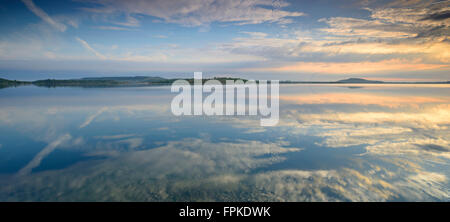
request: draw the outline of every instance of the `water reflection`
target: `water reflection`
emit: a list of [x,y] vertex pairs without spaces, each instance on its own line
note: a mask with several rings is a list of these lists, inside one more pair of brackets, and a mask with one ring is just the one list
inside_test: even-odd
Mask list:
[[350,86],[316,85],[281,85],[280,90],[280,123],[274,127],[261,127],[258,117],[203,116],[175,117],[170,113],[170,102],[173,95],[168,87],[114,88],[95,89],[67,88],[44,89],[31,86],[0,90],[0,187],[0,201],[28,200],[49,201],[297,201],[358,201],[421,200],[450,201],[449,164],[450,87],[443,85],[354,85]]

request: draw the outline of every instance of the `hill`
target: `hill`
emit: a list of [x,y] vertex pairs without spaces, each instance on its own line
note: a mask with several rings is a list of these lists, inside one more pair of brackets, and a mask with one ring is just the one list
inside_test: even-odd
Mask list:
[[[169,85],[179,79],[168,79],[160,77],[138,76],[132,77],[93,77],[77,79],[71,79],[63,80],[51,79],[39,80],[30,82],[24,81],[11,80],[0,78],[0,88],[13,87],[24,85],[29,85],[31,84],[42,87],[124,87],[147,86]],[[350,83],[363,84],[450,84],[450,81],[436,82],[387,82],[363,79],[364,78],[349,78],[344,80],[334,81],[280,81],[280,84],[346,84]],[[212,79],[217,80],[225,85],[227,80],[242,80],[246,83],[247,79],[224,77],[214,77]],[[186,80],[191,84],[195,83],[193,78],[188,78],[183,80]],[[211,79],[203,79],[203,84],[207,81]],[[258,79],[256,82],[259,83]]]
[[28,82],[21,81],[11,80],[0,78],[0,88],[13,87],[19,86],[22,85],[31,84]]
[[336,83],[385,83],[382,81],[368,80],[361,78],[349,78],[347,79],[336,81]]

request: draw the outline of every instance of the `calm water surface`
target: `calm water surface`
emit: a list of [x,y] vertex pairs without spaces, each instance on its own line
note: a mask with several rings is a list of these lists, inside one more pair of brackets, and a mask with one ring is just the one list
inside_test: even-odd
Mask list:
[[170,110],[170,102],[174,96],[169,87],[109,88],[40,88],[32,86],[0,89],[0,201],[419,201],[450,201],[450,85],[280,85],[280,123],[274,127],[260,127],[260,117],[208,116],[174,117]]

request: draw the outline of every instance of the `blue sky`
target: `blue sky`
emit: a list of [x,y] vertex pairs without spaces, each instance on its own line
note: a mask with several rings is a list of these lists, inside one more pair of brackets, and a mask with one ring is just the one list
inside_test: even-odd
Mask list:
[[233,0],[126,0],[66,0],[56,1],[34,0],[0,0],[0,77],[14,79],[70,78],[92,76],[146,75],[168,77],[189,77],[195,71],[203,71],[205,76],[232,76],[256,79],[333,80],[351,77],[361,77],[385,80],[450,80],[450,12],[450,1],[410,0],[382,1],[368,0],[300,1],[258,0],[247,1]]

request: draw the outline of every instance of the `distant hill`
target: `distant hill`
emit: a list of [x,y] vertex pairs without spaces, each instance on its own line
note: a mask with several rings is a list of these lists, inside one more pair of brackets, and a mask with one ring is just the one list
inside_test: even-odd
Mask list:
[[336,83],[385,83],[382,81],[368,80],[361,78],[349,78],[347,79],[336,81]]
[[135,76],[133,77],[93,77],[83,78],[80,80],[85,80],[94,81],[92,80],[101,81],[105,80],[114,81],[119,81],[138,82],[144,82],[142,81],[151,82],[162,82],[168,80],[166,79],[161,77],[157,77],[139,76]]
[[[59,80],[51,79],[35,81],[31,83],[38,86],[49,87],[116,87],[129,86],[127,87],[136,86],[146,86],[165,85],[169,85],[179,79],[167,79],[160,77],[134,76],[136,77],[94,77],[77,79],[63,80]],[[244,79],[224,77],[213,78],[219,81],[223,84],[225,84],[226,80],[242,80],[247,81]],[[184,79],[185,80],[192,84],[194,83],[194,78]],[[209,80],[211,79],[203,79],[203,83]]]
[[0,88],[13,87],[22,85],[31,84],[28,82],[21,81],[11,80],[0,78]]
[[31,83],[38,86],[51,87],[69,86],[90,87],[106,87],[129,86],[141,86],[171,84],[174,80],[158,77],[154,77],[136,76],[134,77],[97,77],[77,79],[63,80],[48,79],[44,80],[38,80]]
[[[13,87],[24,85],[34,85],[42,87],[124,87],[147,86],[169,85],[179,79],[168,79],[160,77],[138,76],[132,77],[93,77],[77,79],[58,80],[54,79],[39,80],[30,82],[28,81],[23,81],[11,80],[0,78],[0,88]],[[367,80],[362,78],[349,78],[344,80],[334,81],[280,81],[279,84],[344,84],[348,83],[373,84],[450,84],[450,81],[436,82],[387,82],[371,80]],[[212,79],[217,80],[225,85],[227,80],[242,80],[246,83],[246,79],[226,77],[214,77]],[[191,84],[195,83],[193,78],[188,78],[183,80],[186,80]],[[203,84],[207,81],[211,79],[203,79]]]

